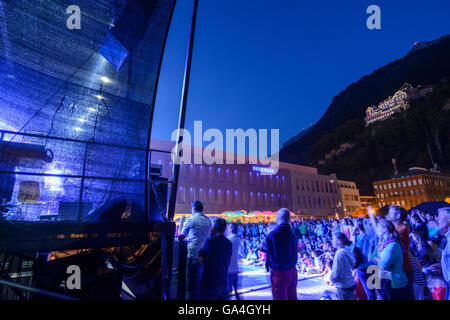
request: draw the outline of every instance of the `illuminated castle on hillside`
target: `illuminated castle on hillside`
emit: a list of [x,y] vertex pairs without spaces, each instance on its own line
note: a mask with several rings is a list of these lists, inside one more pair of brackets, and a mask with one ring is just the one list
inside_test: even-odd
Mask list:
[[416,99],[423,96],[432,91],[432,86],[419,86],[415,88],[411,85],[406,82],[394,95],[389,97],[383,101],[377,106],[372,106],[367,108],[365,121],[366,127],[370,124],[377,121],[383,121],[391,117],[394,113],[401,112],[409,108],[409,101]]

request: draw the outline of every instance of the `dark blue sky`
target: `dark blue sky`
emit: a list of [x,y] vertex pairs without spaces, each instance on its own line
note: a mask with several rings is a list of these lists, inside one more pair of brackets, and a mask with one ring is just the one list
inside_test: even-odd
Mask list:
[[[350,84],[380,67],[407,54],[415,42],[433,40],[450,32],[450,0],[417,1],[413,0],[350,0],[342,1],[264,0],[199,0],[198,20],[193,59],[186,128],[192,130],[194,120],[203,120],[203,129],[218,128],[225,133],[225,129],[280,128],[280,144],[319,119],[336,95]],[[166,48],[157,100],[156,121],[153,131],[154,138],[168,140],[172,131],[177,125],[182,81],[192,6],[192,0],[178,0]],[[381,30],[370,30],[366,28],[367,6],[377,4],[381,9]]]

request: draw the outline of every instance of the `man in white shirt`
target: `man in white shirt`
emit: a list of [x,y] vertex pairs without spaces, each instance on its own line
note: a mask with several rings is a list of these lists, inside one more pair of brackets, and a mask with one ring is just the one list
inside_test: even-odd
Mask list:
[[203,214],[203,205],[200,201],[196,200],[192,202],[191,209],[192,217],[187,218],[179,234],[178,239],[181,241],[185,240],[188,242],[187,249],[188,250],[187,257],[186,280],[186,300],[195,300],[199,299],[200,293],[201,266],[199,262],[199,252],[205,244],[206,239],[210,236],[210,232],[212,228],[212,224],[208,217]]

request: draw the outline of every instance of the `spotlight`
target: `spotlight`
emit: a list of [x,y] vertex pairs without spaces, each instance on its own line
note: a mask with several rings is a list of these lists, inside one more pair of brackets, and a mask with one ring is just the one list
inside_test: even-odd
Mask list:
[[102,82],[107,83],[111,83],[112,82],[108,77],[104,76],[103,76],[100,78]]
[[101,95],[94,95],[94,97],[98,98],[100,100],[106,99]]
[[83,129],[79,127],[75,127],[74,130],[78,132],[83,131]]
[[82,118],[78,118],[77,120],[84,123],[84,122],[88,121],[86,119]]
[[91,112],[96,112],[97,110],[95,108],[91,107],[87,109]]

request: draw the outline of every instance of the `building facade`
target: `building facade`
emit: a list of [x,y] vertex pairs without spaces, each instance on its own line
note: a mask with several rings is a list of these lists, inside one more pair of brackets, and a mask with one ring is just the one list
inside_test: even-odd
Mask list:
[[189,212],[190,203],[194,200],[199,200],[204,203],[205,211],[212,214],[218,214],[227,211],[231,211],[244,210],[248,212],[255,211],[275,211],[282,207],[290,207],[292,200],[289,171],[280,168],[276,174],[266,175],[262,175],[260,171],[263,167],[251,164],[197,165],[192,164],[181,166],[177,198],[176,213],[182,213]]
[[375,207],[379,206],[378,205],[376,196],[360,196],[361,206],[361,210],[366,213],[369,206]]
[[[190,203],[196,199],[204,202],[205,212],[209,214],[218,214],[228,211],[244,210],[248,212],[255,211],[275,211],[284,207],[299,215],[318,216],[334,216],[337,212],[340,216],[339,206],[344,200],[340,198],[339,185],[330,175],[320,175],[316,168],[280,162],[278,171],[266,166],[249,163],[248,156],[245,164],[181,164],[180,169],[179,183],[177,193],[176,214],[190,213]],[[171,177],[172,160],[169,154],[155,154],[152,158],[152,163],[162,165],[163,177]],[[152,142],[152,148],[170,150],[173,145],[161,142]],[[353,192],[360,193],[353,182],[346,182],[354,186]],[[193,153],[203,151],[201,149],[194,148]],[[262,174],[263,171],[270,174]]]
[[290,172],[290,176],[292,199],[291,210],[296,213],[301,215],[316,216],[333,216],[337,213],[338,205],[340,200],[337,186],[333,182],[331,176],[318,174],[317,169],[315,168],[301,166],[289,164],[282,164]]
[[450,175],[436,172],[431,172],[425,169],[419,168],[412,168],[408,173],[396,178],[374,182],[373,184],[378,206],[382,207],[386,205],[398,205],[403,207],[409,209],[423,202],[434,201],[443,201],[450,193]]
[[359,190],[356,186],[356,182],[342,180],[338,180],[339,191],[340,193],[340,198],[342,202],[342,209],[345,216],[351,215],[353,213],[359,208],[361,208],[361,201],[360,197]]
[[383,121],[391,117],[394,113],[401,112],[409,108],[409,102],[414,99],[416,99],[429,93],[432,91],[432,87],[428,86],[425,87],[419,86],[415,88],[406,82],[393,96],[389,97],[376,106],[372,106],[367,108],[365,122],[367,126],[372,123],[378,121]]

